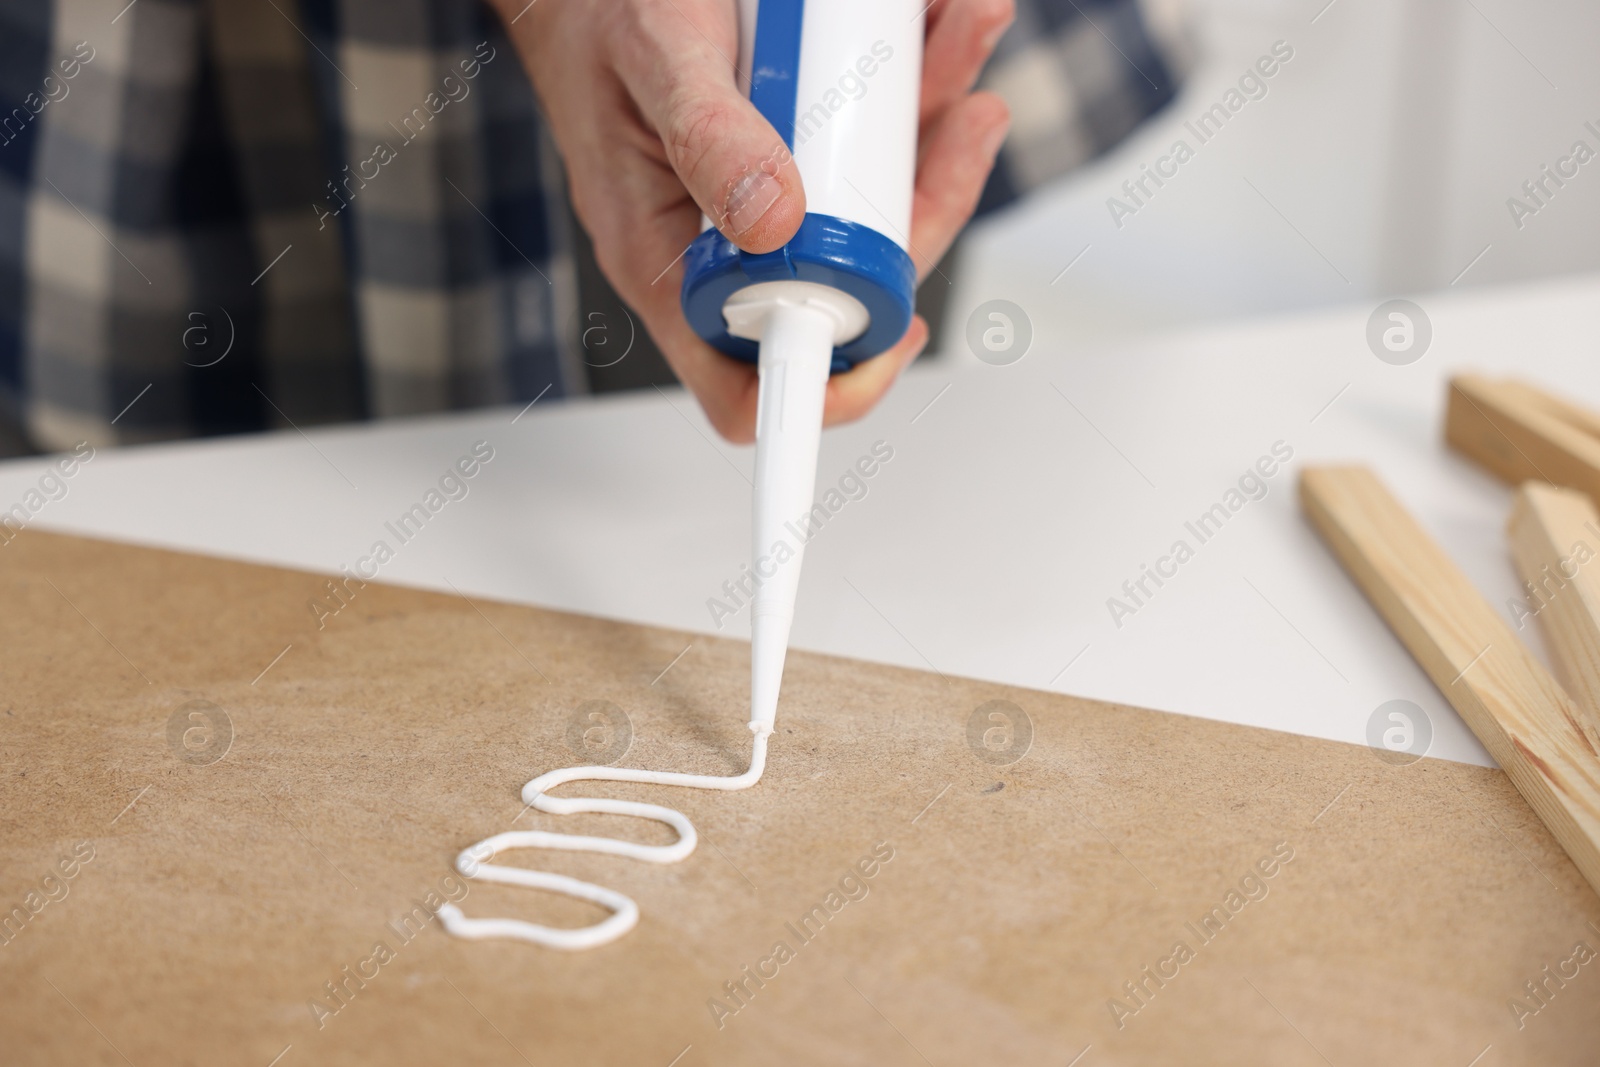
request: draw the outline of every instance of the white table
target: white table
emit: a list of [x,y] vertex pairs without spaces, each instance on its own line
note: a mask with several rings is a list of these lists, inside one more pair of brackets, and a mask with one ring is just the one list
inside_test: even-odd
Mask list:
[[[1441,446],[1444,378],[1462,367],[1518,372],[1600,407],[1600,276],[1509,289],[1419,297],[1435,328],[1430,352],[1410,367],[1380,363],[1364,342],[1369,306],[1074,349],[1070,329],[1037,300],[1033,349],[1019,364],[990,367],[964,351],[909,373],[870,419],[825,435],[818,480],[832,484],[879,440],[894,454],[810,543],[793,643],[798,647],[1361,743],[1373,710],[1395,697],[1419,703],[1434,723],[1433,756],[1487,764],[1489,759],[1297,514],[1294,472],[1307,461],[1371,462],[1497,605],[1518,593],[1502,532],[1511,494]],[[715,634],[708,603],[748,560],[750,451],[718,442],[688,395],[651,393],[384,424],[100,452],[35,519],[38,527],[326,571],[357,562],[379,538],[397,549],[380,580]],[[496,450],[462,500],[450,503],[404,546],[386,529],[480,439]],[[1289,466],[1203,546],[1184,528],[1279,440],[1294,450]],[[1119,629],[1105,603],[1183,537],[1197,553]],[[0,508],[22,498],[48,461],[0,463]],[[747,636],[744,611],[719,632]],[[693,668],[693,645],[674,669]]]

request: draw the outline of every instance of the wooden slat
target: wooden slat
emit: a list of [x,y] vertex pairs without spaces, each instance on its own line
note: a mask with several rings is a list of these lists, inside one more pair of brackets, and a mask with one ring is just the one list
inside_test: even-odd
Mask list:
[[1300,479],[1301,505],[1312,523],[1375,607],[1556,837],[1592,886],[1600,890],[1600,736],[1577,704],[1518,640],[1511,628],[1369,469],[1355,468],[1308,468]]
[[1450,382],[1446,419],[1446,439],[1449,445],[1513,486],[1533,479],[1577,489],[1600,502],[1600,417],[1524,382],[1498,381],[1474,375],[1460,375]]
[[1600,729],[1600,516],[1586,494],[1530,481],[1518,490],[1508,530],[1512,553],[1522,579],[1530,585],[1525,618],[1537,617],[1549,641],[1560,679],[1588,715],[1590,722]]
[[1501,379],[1499,385],[1507,394],[1520,401],[1545,411],[1600,442],[1600,414],[1571,402],[1563,397],[1523,381],[1515,379]]

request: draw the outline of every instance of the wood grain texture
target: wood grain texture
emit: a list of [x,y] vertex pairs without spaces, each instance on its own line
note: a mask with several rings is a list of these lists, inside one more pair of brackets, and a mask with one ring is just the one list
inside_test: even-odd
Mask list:
[[1527,592],[1520,622],[1536,617],[1549,643],[1560,680],[1588,715],[1589,722],[1600,730],[1600,517],[1587,494],[1530,481],[1517,490],[1508,532],[1512,555]]
[[1459,375],[1450,382],[1445,423],[1447,444],[1513,486],[1531,479],[1577,489],[1600,501],[1600,416],[1527,383],[1514,380],[1495,380],[1475,375]]
[[1508,624],[1369,469],[1352,467],[1306,469],[1300,478],[1301,505],[1320,534],[1396,634],[1554,834],[1593,887],[1600,887],[1600,729],[1521,643]]
[[[1600,948],[1600,900],[1500,770],[1425,759],[1400,767],[1358,746],[794,651],[766,778],[739,795],[624,785],[597,793],[680,806],[701,833],[701,847],[682,864],[660,866],[589,854],[507,856],[622,889],[641,903],[641,925],[618,943],[579,955],[446,937],[431,921],[402,941],[395,926],[448,877],[458,849],[508,826],[661,838],[659,829],[604,815],[563,819],[525,811],[517,792],[531,775],[576,761],[568,728],[588,701],[609,700],[632,719],[627,765],[729,774],[747,758],[748,644],[474,599],[370,584],[320,630],[306,599],[326,593],[322,576],[27,531],[0,550],[0,910],[22,903],[78,841],[95,849],[68,886],[0,946],[0,1062],[11,1065],[415,1065],[703,1067],[1028,1064],[1327,1067],[1327,1063],[1463,1067],[1493,1044],[1479,1066],[1584,1067],[1593,1063],[1600,961],[1520,1022],[1508,1003],[1583,943]],[[175,712],[199,698],[225,709],[234,731],[226,756],[206,766],[180,759],[167,733]],[[967,741],[973,712],[1002,698],[1030,716],[1032,747],[1009,766],[980,760]],[[464,910],[573,925],[598,916],[581,903],[511,888],[473,885]],[[882,841],[895,855],[809,944],[786,932]],[[782,939],[797,953],[720,1029],[706,1008]],[[1207,942],[1189,931],[1242,889],[1255,895]],[[1151,991],[1120,1027],[1107,1006],[1135,980]],[[1172,978],[1145,978],[1182,940],[1195,954]],[[1263,880],[1256,865],[1281,844],[1295,858]],[[332,982],[350,990],[331,1018],[315,1015]],[[352,981],[383,940],[395,957]]]

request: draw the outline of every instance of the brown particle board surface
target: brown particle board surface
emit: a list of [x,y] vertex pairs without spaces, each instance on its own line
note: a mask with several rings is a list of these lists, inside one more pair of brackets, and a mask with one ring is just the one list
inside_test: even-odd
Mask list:
[[[524,813],[517,792],[535,774],[572,763],[570,720],[592,700],[625,710],[634,736],[623,764],[724,774],[741,770],[748,753],[746,644],[479,600],[369,584],[320,630],[306,605],[325,581],[311,574],[28,531],[0,550],[0,908],[23,907],[0,946],[0,1059],[9,1064],[756,1064],[1469,1064],[1575,1064],[1591,1063],[1600,1023],[1600,960],[1571,964],[1578,944],[1600,949],[1600,901],[1500,771],[1430,760],[1399,766],[1357,746],[805,653],[792,654],[766,780],[737,794],[589,783],[584,792],[669,803],[692,817],[703,843],[685,863],[663,867],[606,856],[521,852],[505,858],[598,881],[636,897],[644,917],[621,942],[582,954],[448,938],[433,922],[403,940],[395,928],[426,894],[447,890],[456,851],[511,825],[665,838],[666,829],[634,820]],[[1031,747],[1010,765],[983,760],[967,741],[973,711],[995,699],[1013,702],[1031,722]],[[464,911],[578,924],[600,915],[573,900],[473,884]],[[789,931],[878,845],[894,852],[807,943]],[[748,993],[718,1028],[708,1004],[741,979]],[[791,953],[759,987],[747,979],[781,940]],[[1577,974],[1535,1001],[1523,984],[1575,966]]]

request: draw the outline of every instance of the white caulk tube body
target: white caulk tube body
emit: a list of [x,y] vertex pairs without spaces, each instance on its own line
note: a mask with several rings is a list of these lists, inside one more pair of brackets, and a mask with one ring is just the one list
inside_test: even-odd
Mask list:
[[[766,254],[743,253],[707,220],[706,229],[685,254],[684,313],[698,334],[728,356],[757,363],[760,375],[752,538],[754,560],[772,559],[774,544],[790,543],[783,526],[811,510],[827,378],[894,347],[911,323],[916,273],[909,254],[926,0],[740,0],[740,77],[750,85],[750,99],[783,139],[769,165],[775,174],[785,153],[791,154],[805,188],[808,215],[785,248]],[[752,604],[751,728],[772,729],[794,613],[804,546],[792,546],[795,552],[761,579]]]

